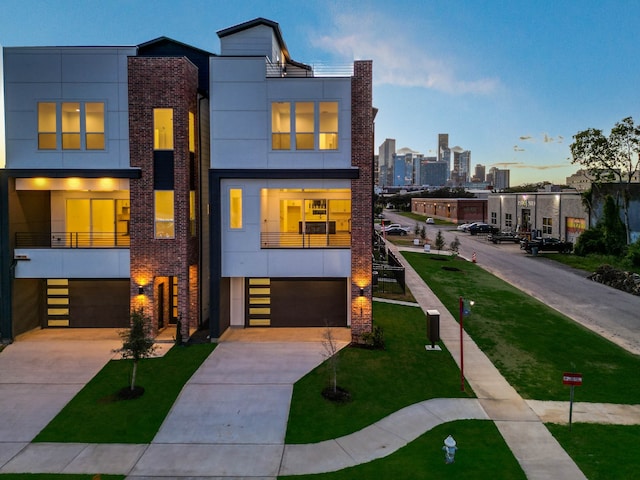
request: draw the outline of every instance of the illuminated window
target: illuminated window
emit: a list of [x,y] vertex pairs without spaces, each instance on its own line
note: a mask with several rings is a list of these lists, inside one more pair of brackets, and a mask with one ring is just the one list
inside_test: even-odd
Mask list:
[[105,132],[104,109],[104,103],[94,102],[85,103],[85,142],[87,150],[104,150],[105,146]]
[[45,103],[38,103],[38,148],[45,150],[57,150],[56,103]]
[[296,150],[314,150],[314,102],[297,102],[295,105],[295,126]]
[[155,238],[160,239],[175,238],[174,203],[174,191],[169,191],[155,190],[154,206],[155,216]]
[[81,148],[80,141],[81,137],[80,128],[80,103],[76,102],[64,102],[61,109],[62,141],[62,148],[65,150],[78,150]]
[[195,138],[195,115],[191,112],[189,112],[189,151],[193,153],[195,153],[195,147],[196,143]]
[[189,220],[190,232],[191,236],[196,236],[196,193],[194,190],[190,190],[189,195]]
[[543,217],[542,233],[545,234],[552,234],[553,228],[552,218],[548,217]]
[[272,150],[289,150],[291,147],[291,107],[289,102],[274,102],[272,105]]
[[319,143],[320,150],[336,150],[338,147],[338,102],[320,102],[319,107],[320,114]]
[[56,150],[59,144],[57,135],[61,133],[61,146],[63,150],[105,150],[105,104],[101,102],[63,102],[59,105],[52,102],[40,102],[38,106],[38,148],[42,150]]
[[154,150],[173,150],[174,146],[173,129],[173,109],[169,108],[156,108],[154,111]]
[[242,189],[233,188],[229,190],[230,194],[230,228],[235,229],[242,229]]

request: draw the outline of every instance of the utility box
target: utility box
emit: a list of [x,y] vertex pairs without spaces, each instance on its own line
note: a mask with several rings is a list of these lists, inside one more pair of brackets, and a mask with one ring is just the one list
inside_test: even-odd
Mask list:
[[439,332],[440,328],[440,314],[438,310],[427,310],[427,336],[431,344],[431,348],[435,347],[435,344],[440,341],[440,336]]

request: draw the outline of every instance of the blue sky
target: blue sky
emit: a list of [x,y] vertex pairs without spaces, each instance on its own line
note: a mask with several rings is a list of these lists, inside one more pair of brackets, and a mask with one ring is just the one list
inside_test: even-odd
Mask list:
[[640,100],[640,56],[637,52],[640,12],[638,0],[567,1],[419,0],[308,0],[304,1],[194,0],[83,0],[2,0],[0,4],[0,44],[4,46],[59,45],[135,45],[164,35],[215,53],[220,52],[216,31],[261,16],[278,22],[293,59],[306,63],[321,62],[339,64],[358,59],[374,60],[374,104],[379,110],[376,122],[376,151],[385,138],[396,138],[397,146],[435,155],[438,133],[448,133],[450,145],[472,150],[472,163],[511,169],[511,185],[547,180],[561,183],[579,167],[570,164],[569,146],[575,133],[590,127],[603,129],[607,133],[622,118],[636,115]]

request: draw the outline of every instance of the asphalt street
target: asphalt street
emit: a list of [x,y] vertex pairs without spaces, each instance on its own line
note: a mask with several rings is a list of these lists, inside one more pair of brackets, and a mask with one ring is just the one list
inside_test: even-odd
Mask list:
[[[442,232],[447,246],[457,236],[460,242],[460,255],[470,260],[475,251],[478,265],[553,308],[635,354],[640,354],[640,297],[623,292],[587,279],[585,273],[565,266],[552,260],[553,253],[546,253],[533,256],[524,252],[517,244],[505,243],[495,245],[487,240],[485,235],[472,235],[446,227],[425,224],[427,228],[427,237],[433,241],[439,228]],[[414,228],[416,222],[396,213],[385,210],[385,219]]]

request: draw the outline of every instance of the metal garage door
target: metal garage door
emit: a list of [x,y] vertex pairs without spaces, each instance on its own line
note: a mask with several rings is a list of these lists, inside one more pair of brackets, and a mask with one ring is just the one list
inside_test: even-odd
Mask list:
[[69,280],[69,327],[78,327],[125,328],[129,325],[130,284],[128,280]]
[[248,279],[247,284],[247,326],[302,327],[347,326],[347,279],[326,279],[272,278],[270,279]]

